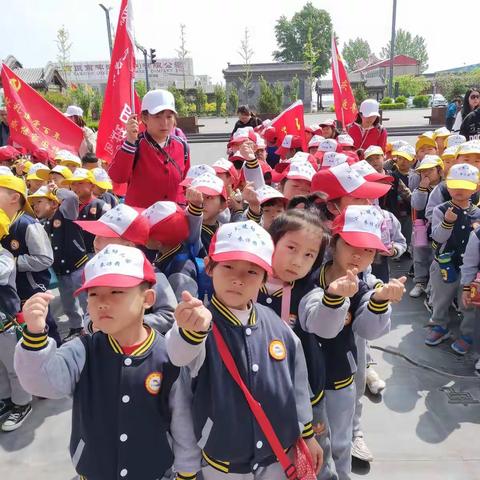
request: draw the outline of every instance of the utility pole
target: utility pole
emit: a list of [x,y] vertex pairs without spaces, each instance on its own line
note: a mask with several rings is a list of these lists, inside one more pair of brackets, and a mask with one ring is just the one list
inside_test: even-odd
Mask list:
[[392,24],[391,38],[390,53],[389,79],[389,97],[392,98],[393,96],[393,68],[395,48],[396,26],[396,16],[397,0],[393,0]]
[[110,56],[111,58],[113,49],[112,42],[112,37],[111,28],[110,17],[109,13],[112,7],[108,8],[103,5],[104,4],[99,4],[100,7],[104,10],[106,17],[107,29],[109,46]]
[[150,90],[149,76],[148,71],[148,56],[147,49],[136,43],[136,48],[142,52],[144,57],[145,73],[146,86],[147,92]]

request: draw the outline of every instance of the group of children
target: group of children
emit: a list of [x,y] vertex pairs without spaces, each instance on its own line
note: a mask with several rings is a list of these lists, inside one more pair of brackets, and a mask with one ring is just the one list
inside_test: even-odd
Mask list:
[[[415,149],[400,141],[387,151],[372,145],[359,157],[348,134],[325,139],[309,128],[305,153],[295,136],[287,135],[274,153],[280,158],[273,168],[267,163],[268,149],[278,142],[274,126],[238,127],[227,146],[228,159],[190,167],[179,187],[184,189],[185,206],[162,199],[142,210],[116,201],[106,171],[67,152],[59,152],[51,169],[46,164],[20,165],[0,150],[0,209],[2,305],[0,399],[5,431],[19,427],[31,411],[31,395],[47,398],[73,397],[70,455],[78,476],[90,480],[121,478],[275,480],[281,478],[350,479],[352,454],[369,462],[372,458],[361,429],[362,397],[366,384],[376,394],[386,386],[373,369],[368,342],[389,332],[392,305],[401,301],[407,278],[390,279],[388,259],[400,258],[410,247],[414,258],[415,289],[431,290],[433,324],[426,343],[433,345],[447,338],[446,315],[453,296],[459,292],[464,313],[461,340],[472,334],[470,291],[480,262],[479,239],[470,222],[480,216],[474,197],[479,181],[475,145],[440,131],[420,136]],[[66,338],[60,339],[49,308],[54,297],[48,288],[57,286],[70,329]]]

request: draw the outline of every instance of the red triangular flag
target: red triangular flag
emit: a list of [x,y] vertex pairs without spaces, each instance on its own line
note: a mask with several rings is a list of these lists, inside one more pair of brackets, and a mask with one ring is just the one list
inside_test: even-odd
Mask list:
[[277,145],[280,146],[284,137],[288,134],[300,136],[302,140],[302,149],[306,152],[305,124],[304,126],[304,108],[302,100],[298,100],[272,120],[271,126],[274,126],[276,130],[277,140]]

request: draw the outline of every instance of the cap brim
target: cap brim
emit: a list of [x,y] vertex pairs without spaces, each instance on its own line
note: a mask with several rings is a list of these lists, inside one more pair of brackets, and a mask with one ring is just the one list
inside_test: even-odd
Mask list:
[[345,242],[352,246],[359,248],[373,248],[381,251],[388,252],[388,250],[385,246],[377,236],[373,234],[364,232],[350,232],[340,231],[339,234]]
[[463,189],[472,191],[476,191],[478,186],[476,183],[464,180],[446,180],[446,184],[447,188],[458,189]]
[[310,183],[311,183],[312,179],[310,177],[310,179],[300,175],[291,175],[287,173],[286,178],[289,180],[301,180],[306,181]]
[[399,156],[409,161],[409,162],[413,162],[414,158],[413,156],[402,153],[404,152],[393,151],[392,154],[392,156]]
[[74,292],[74,296],[76,296],[83,291],[87,290],[94,287],[114,287],[129,288],[137,286],[144,282],[149,280],[141,278],[131,276],[115,274],[106,274],[95,278],[88,282],[86,282],[78,289]]
[[264,269],[269,275],[273,274],[271,265],[270,265],[258,256],[254,254],[249,252],[239,251],[230,251],[232,252],[227,252],[209,255],[213,261],[220,262],[224,261],[241,260],[248,261]]
[[267,202],[273,200],[282,200],[284,204],[285,208],[288,203],[290,201],[286,198],[282,196],[273,196],[265,198],[261,202],[260,200],[260,205],[262,205]]
[[193,179],[191,178],[185,178],[179,185],[183,187],[190,187]]
[[104,223],[97,220],[92,221],[74,221],[74,223],[81,227],[81,229],[94,235],[110,238],[119,238],[122,236],[116,232]]
[[366,181],[373,182],[377,182],[382,181],[393,182],[394,178],[391,176],[378,173],[374,173],[367,175],[364,177]]
[[420,171],[433,168],[438,166],[442,166],[441,165],[437,163],[435,164],[428,164],[420,165],[419,167],[415,168],[415,171]]
[[74,183],[87,182],[93,184],[95,183],[90,179],[86,178],[71,178],[69,179],[64,179],[62,183],[65,184],[70,184]]
[[280,146],[274,153],[280,156],[281,156],[287,153],[290,149]]
[[110,190],[114,187],[113,186],[110,182],[96,181],[95,184],[98,187],[105,190]]
[[383,196],[391,189],[391,185],[367,181],[357,189],[353,191],[346,195],[355,198],[371,199],[375,199],[379,198]]
[[177,114],[177,111],[169,105],[168,106],[164,105],[160,105],[152,109],[147,109],[147,110],[150,115],[154,115],[163,111],[168,110],[169,110]]

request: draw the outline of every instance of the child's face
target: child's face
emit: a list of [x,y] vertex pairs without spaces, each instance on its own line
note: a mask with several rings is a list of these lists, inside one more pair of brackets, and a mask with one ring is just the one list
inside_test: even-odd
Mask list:
[[403,157],[399,156],[397,156],[396,159],[396,163],[397,167],[400,172],[406,172],[410,169],[411,163],[409,160]]
[[61,187],[62,183],[65,179],[61,174],[54,172],[55,173],[50,173],[50,179],[55,183],[57,187]]
[[80,181],[78,182],[73,182],[71,185],[71,190],[81,199],[87,198],[91,196],[93,189],[93,184],[89,182],[85,181]]
[[455,189],[446,187],[453,201],[457,203],[462,203],[468,201],[474,192],[474,191],[469,190],[465,189]]
[[439,137],[435,139],[435,141],[437,145],[437,150],[440,155],[442,154],[445,148],[445,137]]
[[165,110],[154,115],[148,114],[149,113],[142,114],[142,120],[146,127],[147,132],[156,139],[163,139],[167,137],[175,126],[175,114],[169,110]]
[[423,145],[425,146],[420,147],[416,153],[416,157],[417,161],[421,161],[427,155],[436,155],[437,153],[437,148],[432,146],[427,145]]
[[0,186],[0,208],[6,211],[10,211],[12,208],[17,207],[19,208],[19,198],[20,194],[12,190]]
[[57,203],[47,198],[31,198],[30,203],[32,207],[36,217],[40,219],[50,218],[55,212],[58,206]]
[[105,190],[101,188],[96,185],[94,185],[93,190],[93,194],[97,197],[101,196],[107,190]]
[[289,200],[298,195],[309,195],[311,187],[311,182],[305,180],[301,180],[287,179],[283,187],[283,195]]
[[256,298],[264,279],[265,270],[253,263],[243,260],[233,260],[231,261],[219,262],[213,269],[210,274],[212,278],[215,294],[219,299],[223,303],[228,307],[241,310],[247,309],[249,302]]
[[345,196],[333,201],[327,202],[327,208],[332,215],[336,216],[342,213],[348,206],[355,205],[368,205],[371,203],[369,199],[365,199],[355,198],[351,196]]
[[73,174],[78,167],[76,166],[78,165],[73,164],[68,164],[64,166],[68,166],[67,167]]
[[363,272],[372,263],[376,253],[376,249],[353,247],[347,243],[340,237],[337,241],[333,253],[333,260],[343,271],[350,270],[357,268],[358,272]]
[[220,172],[222,173],[218,173],[215,175],[223,181],[226,188],[231,187],[232,187],[232,180],[231,176],[229,172]]
[[82,163],[82,168],[89,170],[92,170],[98,167],[98,161],[97,163],[93,162],[84,162],[86,163]]
[[259,161],[266,161],[267,156],[266,149],[262,148],[258,148],[255,153],[256,157]]
[[334,129],[330,126],[322,126],[322,135],[325,139],[332,138],[334,133]]
[[308,153],[313,155],[318,151],[318,147],[309,147],[308,151],[310,152]]
[[375,154],[376,155],[371,155],[365,160],[379,173],[383,173],[384,157],[383,155],[379,155]]
[[447,176],[449,171],[452,166],[458,163],[457,159],[455,158],[450,158],[452,157],[443,159],[444,167],[443,171],[444,173],[444,177],[446,177]]
[[94,287],[88,290],[88,311],[93,324],[94,329],[99,330],[114,337],[124,334],[130,329],[136,329],[142,321],[144,310],[152,305],[155,300],[155,292],[150,289],[143,290],[140,286],[127,288],[113,287]]
[[470,165],[480,169],[480,154],[472,153],[468,153],[470,154],[464,154],[458,155],[457,159],[457,163],[466,163]]
[[29,193],[30,194],[32,194],[39,190],[42,186],[46,185],[47,182],[46,182],[42,180],[28,180],[27,183],[26,181]]
[[430,182],[430,185],[434,185],[438,184],[440,180],[440,175],[439,170],[437,167],[433,167],[428,169],[422,170],[420,171],[420,175],[422,179],[425,178],[429,178]]
[[284,234],[276,244],[273,259],[273,268],[275,276],[285,282],[291,282],[305,277],[311,269],[319,253],[323,236],[323,231],[317,227],[308,225],[297,231],[291,231]]
[[225,203],[220,195],[213,196],[204,194],[203,211],[203,218],[204,222],[212,221],[216,221],[218,215],[223,211],[225,207]]
[[114,238],[99,236],[95,236],[93,244],[95,253],[96,254],[102,250],[106,246],[115,244],[116,245],[121,245],[130,246],[134,247],[136,245],[132,242],[121,238]]
[[262,207],[262,215],[263,227],[268,230],[273,221],[281,214],[285,211],[285,206],[283,201],[279,199],[272,205]]

